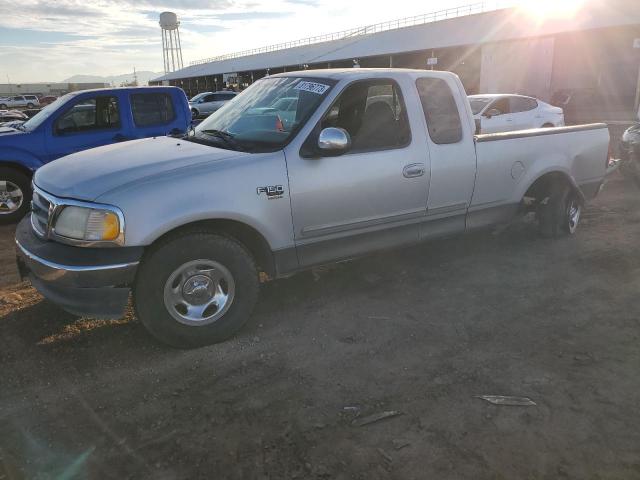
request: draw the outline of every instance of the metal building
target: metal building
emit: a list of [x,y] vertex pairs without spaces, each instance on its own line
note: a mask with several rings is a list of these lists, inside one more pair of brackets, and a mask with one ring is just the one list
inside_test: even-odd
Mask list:
[[268,74],[310,68],[352,67],[355,60],[362,67],[385,67],[430,68],[453,71],[459,75],[469,93],[524,93],[549,101],[553,94],[564,89],[591,88],[606,92],[622,109],[635,113],[640,96],[640,0],[588,0],[576,14],[566,18],[547,18],[543,22],[518,7],[483,12],[482,4],[472,5],[296,41],[194,62],[187,67],[153,80],[153,84],[167,84],[182,87],[189,96],[202,91],[215,91],[227,85],[231,77],[241,88]]

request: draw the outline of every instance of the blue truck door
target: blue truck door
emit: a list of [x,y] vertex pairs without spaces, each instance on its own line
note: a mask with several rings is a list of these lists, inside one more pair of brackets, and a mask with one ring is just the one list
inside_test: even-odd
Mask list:
[[85,95],[78,99],[53,120],[52,124],[47,136],[47,145],[48,161],[80,151],[129,139],[126,134],[126,121],[122,114],[124,106],[122,100],[115,94],[94,94]]
[[[150,91],[148,92],[138,92],[129,94],[129,100],[131,107],[131,119],[133,127],[132,130],[134,138],[142,138],[158,136],[165,136],[169,134],[177,135],[186,133],[187,123],[183,109],[180,103],[176,101],[175,96],[166,91]],[[188,120],[190,123],[191,117],[189,112]]]

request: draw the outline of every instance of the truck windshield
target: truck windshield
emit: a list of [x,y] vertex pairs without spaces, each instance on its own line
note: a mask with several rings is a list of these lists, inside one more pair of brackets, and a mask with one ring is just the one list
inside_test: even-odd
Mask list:
[[23,130],[28,131],[33,131],[40,125],[55,111],[63,104],[67,102],[71,98],[76,94],[67,94],[59,98],[41,110],[29,120],[25,122],[22,126]]
[[247,151],[274,151],[283,147],[305,123],[327,95],[336,82],[327,78],[269,77],[258,81],[210,116],[195,128],[194,135],[196,141],[230,149],[243,149]]

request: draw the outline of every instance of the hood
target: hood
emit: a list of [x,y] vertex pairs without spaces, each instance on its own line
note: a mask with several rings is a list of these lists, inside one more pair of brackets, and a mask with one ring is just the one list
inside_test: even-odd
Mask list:
[[17,120],[10,120],[6,121],[1,124],[0,123],[0,127],[7,127],[12,129],[16,129],[21,125],[25,123],[25,120],[21,120],[15,119]]
[[67,156],[50,163],[39,169],[35,174],[34,183],[43,190],[59,197],[91,201],[116,188],[158,176],[171,174],[194,165],[214,162],[249,154],[221,149],[168,137],[158,137],[115,144],[88,150]]
[[1,126],[0,127],[0,137],[8,135],[19,134],[24,134],[25,132],[16,129],[8,125],[3,125]]

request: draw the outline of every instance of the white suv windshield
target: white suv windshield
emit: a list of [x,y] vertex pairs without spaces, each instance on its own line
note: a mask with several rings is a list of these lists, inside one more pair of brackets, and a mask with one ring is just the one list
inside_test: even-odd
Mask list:
[[[245,147],[250,150],[275,150],[283,147],[317,108],[335,84],[334,80],[318,78],[284,77],[270,77],[259,80],[239,95],[234,98],[196,127],[194,137],[203,142],[208,138],[218,138],[222,135],[226,140],[227,148],[234,148],[231,144],[235,143],[238,148]],[[295,102],[295,111],[290,110],[292,103]],[[216,146],[221,142],[217,139]]]

